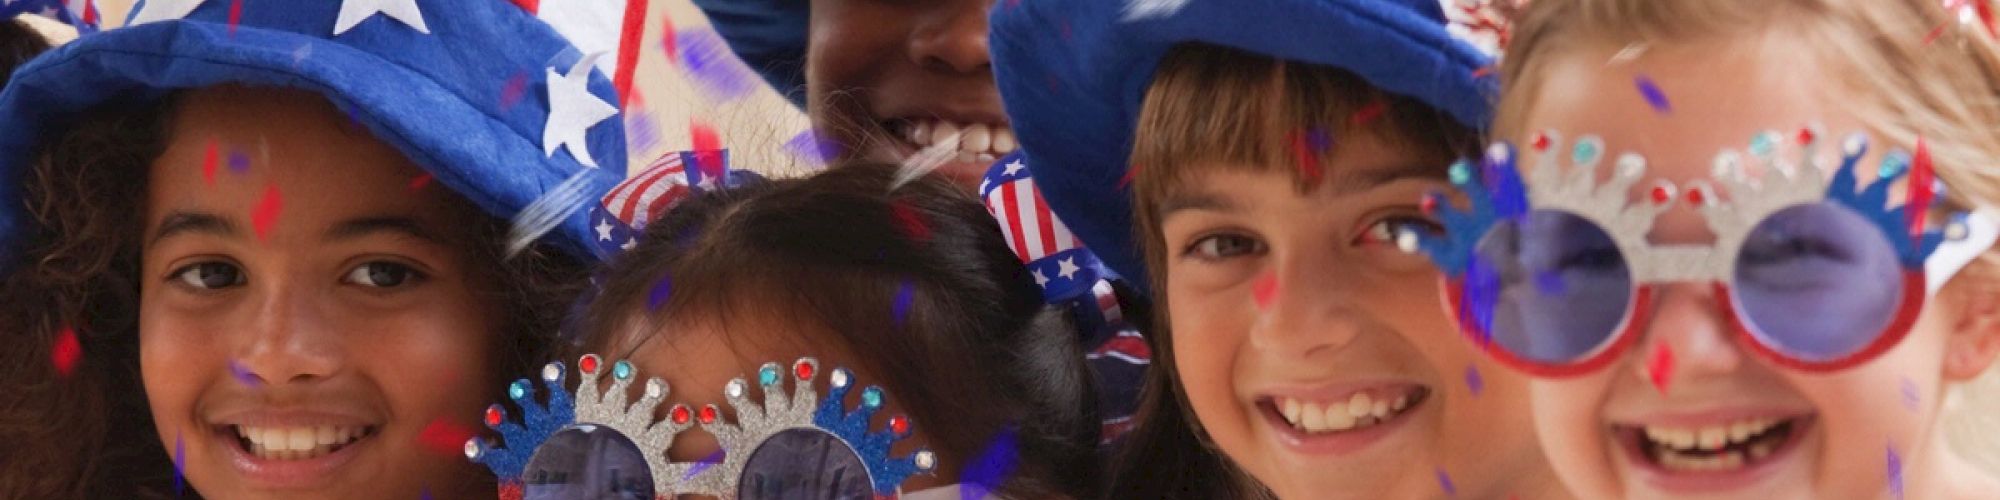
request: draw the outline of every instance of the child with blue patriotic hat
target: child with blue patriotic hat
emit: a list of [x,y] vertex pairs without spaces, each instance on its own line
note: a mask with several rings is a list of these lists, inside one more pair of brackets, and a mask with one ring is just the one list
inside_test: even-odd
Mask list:
[[478,498],[492,495],[494,478],[461,455],[496,384],[543,360],[560,318],[587,278],[583,266],[598,257],[582,207],[623,175],[626,152],[612,84],[562,36],[512,3],[499,0],[347,0],[266,4],[205,0],[143,0],[125,27],[83,36],[22,66],[0,96],[0,320],[9,345],[0,376],[0,437],[16,452],[0,468],[0,498],[171,496],[337,498]]
[[1111,2],[1025,1],[995,3],[990,20],[996,77],[1042,198],[1111,269],[1150,294],[1159,311],[1149,336],[1154,357],[1134,430],[1110,467],[1108,495],[1135,498],[1565,498],[1533,439],[1523,380],[1492,365],[1459,338],[1436,304],[1436,273],[1396,235],[1438,228],[1416,199],[1447,184],[1447,164],[1474,150],[1494,92],[1485,45],[1505,35],[1476,29],[1491,10],[1478,3],[1425,0],[1139,0]]

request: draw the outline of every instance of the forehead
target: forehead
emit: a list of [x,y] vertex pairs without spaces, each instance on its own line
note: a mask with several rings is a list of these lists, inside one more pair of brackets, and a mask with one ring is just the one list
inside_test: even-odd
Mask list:
[[1790,132],[1810,124],[1818,127],[1836,141],[1850,132],[1865,132],[1854,116],[1832,99],[1830,76],[1810,58],[1811,51],[1799,43],[1773,37],[1719,39],[1697,43],[1573,50],[1557,53],[1546,62],[1521,127],[1511,139],[1521,144],[1541,130],[1555,131],[1570,139],[1589,134],[1603,137],[1608,154],[1631,152],[1645,156],[1651,174],[1678,180],[1706,176],[1715,154],[1726,149],[1743,150],[1757,132],[1768,131]]

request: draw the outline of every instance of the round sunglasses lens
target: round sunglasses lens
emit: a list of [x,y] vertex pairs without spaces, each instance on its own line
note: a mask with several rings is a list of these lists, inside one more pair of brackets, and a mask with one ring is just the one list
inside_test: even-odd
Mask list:
[[1523,220],[1501,221],[1479,242],[1463,283],[1459,321],[1488,337],[1484,339],[1517,357],[1534,363],[1559,364],[1577,362],[1608,345],[1625,318],[1633,290],[1629,267],[1610,235],[1593,222],[1568,212],[1537,210]]
[[1902,298],[1902,269],[1895,250],[1875,225],[1852,210],[1830,203],[1823,202],[1790,207],[1772,214],[1751,230],[1736,257],[1732,288],[1735,303],[1750,331],[1765,345],[1791,357],[1810,362],[1832,360],[1853,354],[1870,345],[1893,319]]

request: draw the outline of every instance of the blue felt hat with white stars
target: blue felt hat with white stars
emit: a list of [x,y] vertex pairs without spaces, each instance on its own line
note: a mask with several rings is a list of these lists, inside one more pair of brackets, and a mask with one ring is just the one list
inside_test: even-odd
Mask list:
[[[135,6],[126,27],[84,35],[21,66],[0,97],[0,200],[18,199],[22,173],[43,140],[59,135],[74,116],[97,105],[157,99],[173,91],[229,84],[299,88],[320,94],[428,172],[439,183],[464,196],[487,213],[516,222],[509,242],[518,246],[545,236],[580,257],[595,257],[584,206],[624,176],[626,150],[617,96],[609,79],[593,68],[601,54],[581,54],[562,34],[508,0],[302,0],[248,3],[225,0],[143,0]],[[0,258],[10,254],[25,222],[18,203],[0,203]]]

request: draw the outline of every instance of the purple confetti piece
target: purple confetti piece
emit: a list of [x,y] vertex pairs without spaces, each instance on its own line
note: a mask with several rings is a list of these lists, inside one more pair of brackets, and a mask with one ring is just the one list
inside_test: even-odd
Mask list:
[[251,373],[249,369],[237,361],[232,359],[228,363],[228,367],[233,377],[243,384],[253,387],[258,387],[261,383],[255,375]]
[[1918,389],[1912,380],[1904,376],[1900,381],[1900,390],[1902,397],[1902,401],[1907,410],[1916,411],[1921,400]]
[[663,277],[652,287],[648,295],[648,310],[656,310],[670,298],[672,290],[672,283],[670,277]]
[[911,285],[907,280],[900,284],[893,303],[893,311],[896,326],[900,329],[905,323],[909,307],[912,301],[913,289]]
[[1902,463],[1899,455],[1891,445],[1887,450],[1887,462],[1888,486],[1893,497],[1899,500],[1904,498],[1904,487]]
[[182,496],[185,489],[185,445],[181,433],[177,430],[175,449],[173,458],[175,470],[174,483],[174,488],[176,497]]
[[230,151],[228,158],[228,167],[233,173],[240,174],[246,173],[252,165],[247,155],[239,151]]
[[998,488],[1011,474],[1018,462],[1018,457],[1015,428],[1011,425],[1002,429],[998,434],[977,457],[966,466],[961,474],[960,499],[965,500],[979,500]]
[[1468,365],[1465,371],[1464,376],[1465,381],[1472,395],[1476,397],[1483,391],[1483,378],[1476,365]]
[[650,113],[644,107],[627,111],[625,115],[625,123],[628,137],[632,150],[640,152],[649,151],[660,144],[660,134],[658,126]]
[[841,154],[843,149],[838,142],[823,136],[815,130],[808,129],[796,135],[784,144],[784,149],[810,167],[815,169],[822,168],[833,159]]
[[1324,153],[1328,151],[1332,148],[1333,142],[1331,133],[1322,127],[1314,127],[1306,132],[1304,137],[1307,143],[1315,153]]
[[690,78],[700,86],[713,99],[719,102],[732,101],[748,94],[754,87],[755,78],[740,60],[736,59],[724,40],[713,29],[683,30],[677,36],[676,44],[680,57],[680,62]]
[[1455,486],[1448,474],[1441,468],[1435,470],[1436,478],[1442,489],[1450,496],[1456,497]]
[[1670,102],[1662,90],[1647,76],[1641,75],[1635,78],[1635,82],[1639,91],[1653,109],[1659,113],[1666,114],[1671,112]]
[[701,459],[686,471],[680,481],[685,482],[701,472],[708,468],[719,464],[724,460],[725,456],[724,450],[718,449],[717,451]]
[[432,500],[432,495],[429,489],[427,484],[422,487],[420,494],[421,500]]
[[1549,270],[1534,273],[1533,279],[1537,292],[1545,296],[1562,296],[1566,291],[1566,286],[1562,276],[1559,271]]

